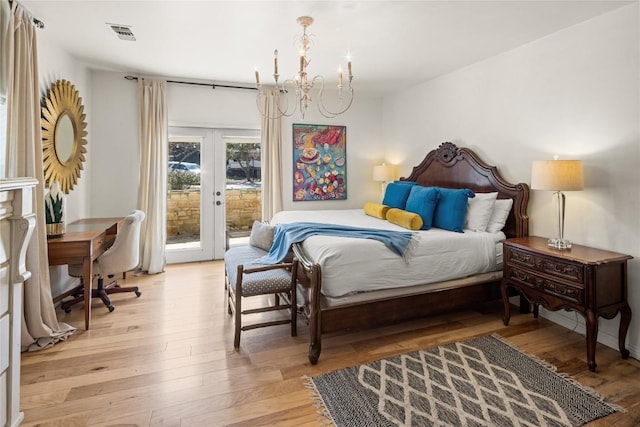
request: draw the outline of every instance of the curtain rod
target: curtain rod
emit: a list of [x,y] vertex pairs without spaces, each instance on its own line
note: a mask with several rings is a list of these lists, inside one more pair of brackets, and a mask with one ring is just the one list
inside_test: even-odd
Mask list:
[[[29,13],[29,16],[30,14],[34,26],[39,29],[43,29],[45,25],[44,22],[34,17]],[[10,5],[12,4],[14,0],[8,0],[8,2]],[[25,7],[21,5],[21,7],[22,7],[24,8]]]
[[[209,86],[213,89],[216,89],[217,87],[226,88],[240,89],[251,90],[257,90],[257,88],[252,87],[238,86],[230,85],[226,85],[214,83],[207,83],[191,82],[183,81],[169,80],[165,80],[169,83],[183,84],[192,85],[205,86]],[[126,75],[124,78],[128,80],[138,80],[139,78],[135,76],[130,75]]]

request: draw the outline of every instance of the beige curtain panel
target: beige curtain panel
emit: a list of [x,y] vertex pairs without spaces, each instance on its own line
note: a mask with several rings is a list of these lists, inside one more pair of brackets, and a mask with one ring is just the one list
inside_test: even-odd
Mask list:
[[34,195],[34,203],[36,215],[36,228],[27,250],[26,267],[32,277],[25,282],[24,291],[22,335],[22,349],[32,351],[46,348],[67,337],[76,330],[71,326],[57,321],[55,310],[51,295],[44,213],[44,176],[43,171],[37,53],[36,31],[32,24],[32,18],[17,2],[13,2],[3,47],[3,64],[6,64],[7,100],[7,168],[9,177],[32,177],[38,180]]
[[166,235],[166,200],[168,155],[167,151],[168,137],[168,118],[166,98],[166,81],[140,78],[138,82],[139,126],[139,141],[141,158],[140,179],[138,198],[138,206],[146,215],[146,220],[142,223],[141,234],[141,270],[149,274],[163,273],[166,265],[165,251]]
[[262,159],[263,170],[262,168],[262,217],[263,221],[270,221],[274,214],[282,210],[283,203],[282,192],[282,183],[283,179],[282,174],[282,139],[281,120],[278,108],[279,93],[277,89],[267,91],[262,91],[260,101],[262,114],[261,131]]

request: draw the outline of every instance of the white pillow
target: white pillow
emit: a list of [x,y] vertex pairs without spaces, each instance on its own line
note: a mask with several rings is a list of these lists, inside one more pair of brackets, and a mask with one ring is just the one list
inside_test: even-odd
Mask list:
[[496,191],[492,193],[475,193],[476,197],[468,199],[468,206],[466,219],[464,227],[466,229],[478,232],[484,232],[486,229],[494,209],[494,205],[498,194]]
[[499,199],[495,201],[493,212],[488,225],[487,226],[486,231],[492,233],[497,233],[501,231],[505,225],[506,221],[511,209],[513,203],[513,199]]

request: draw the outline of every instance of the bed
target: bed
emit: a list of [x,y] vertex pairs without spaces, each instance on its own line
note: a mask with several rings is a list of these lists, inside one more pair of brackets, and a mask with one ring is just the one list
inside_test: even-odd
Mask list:
[[[527,206],[529,197],[529,189],[526,183],[512,184],[503,179],[496,167],[487,165],[470,149],[457,147],[454,143],[446,142],[427,154],[424,160],[414,168],[409,176],[399,181],[414,182],[424,187],[467,188],[477,193],[497,193],[497,200],[511,199],[513,202],[503,229],[495,233],[455,233],[434,228],[418,233],[430,233],[428,237],[439,241],[434,246],[446,246],[464,236],[470,244],[468,248],[451,248],[451,252],[469,262],[451,262],[453,255],[443,254],[430,257],[429,248],[416,249],[410,260],[393,254],[385,255],[383,244],[366,239],[331,237],[313,237],[292,246],[293,252],[300,262],[298,300],[310,326],[309,360],[313,365],[318,362],[321,351],[323,334],[342,330],[369,328],[448,311],[472,307],[484,302],[500,298],[499,285],[502,277],[501,260],[501,242],[504,238],[528,236]],[[345,225],[356,225],[395,231],[398,227],[380,219],[367,217],[359,210],[304,212],[280,212],[273,217],[272,223],[288,223],[303,220],[313,222],[336,222]],[[471,259],[472,252],[480,254],[479,259]],[[349,255],[339,252],[342,245]],[[387,272],[394,272],[394,276],[386,276]],[[377,251],[370,251],[377,246]]]

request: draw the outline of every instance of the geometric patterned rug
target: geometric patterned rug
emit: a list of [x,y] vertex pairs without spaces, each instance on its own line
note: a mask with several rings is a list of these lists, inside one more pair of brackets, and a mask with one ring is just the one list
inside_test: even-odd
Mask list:
[[357,366],[311,377],[305,377],[307,387],[312,388],[312,397],[327,421],[339,427],[384,426],[466,426],[471,427],[502,426],[577,426],[625,409],[608,403],[594,391],[583,386],[565,375],[558,374],[554,367],[534,357],[527,355],[495,334],[462,342],[458,342],[396,356]]

